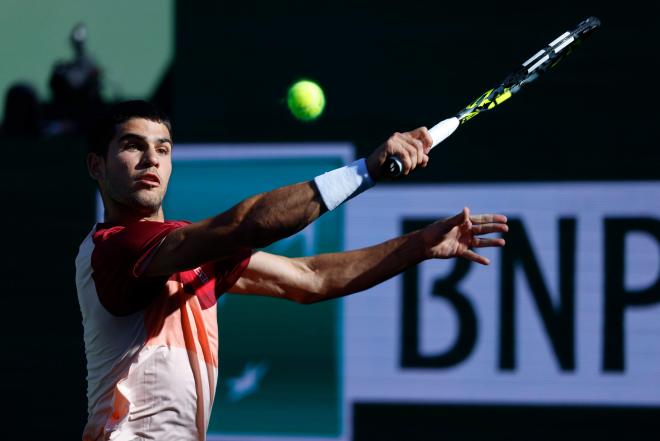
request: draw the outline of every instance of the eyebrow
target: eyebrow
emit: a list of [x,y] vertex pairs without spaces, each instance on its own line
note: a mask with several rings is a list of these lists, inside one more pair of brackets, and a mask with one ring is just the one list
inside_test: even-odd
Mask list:
[[[120,143],[128,139],[132,139],[136,138],[143,141],[147,142],[148,138],[142,135],[137,134],[133,133],[126,133],[119,138],[118,141]],[[170,145],[174,145],[171,139],[167,138],[157,138],[156,141],[161,144],[164,143],[169,143]]]

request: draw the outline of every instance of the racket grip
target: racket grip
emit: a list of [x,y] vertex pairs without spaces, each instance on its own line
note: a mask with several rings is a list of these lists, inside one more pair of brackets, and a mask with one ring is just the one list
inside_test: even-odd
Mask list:
[[390,155],[387,159],[383,166],[383,172],[386,177],[393,179],[399,177],[403,172],[403,164],[399,157],[395,155]]
[[[457,129],[460,124],[459,118],[451,117],[440,122],[431,128],[429,132],[433,141],[429,150],[431,149],[443,141],[453,133]],[[403,163],[399,157],[395,155],[390,155],[382,166],[384,175],[391,179],[399,177],[403,172]]]

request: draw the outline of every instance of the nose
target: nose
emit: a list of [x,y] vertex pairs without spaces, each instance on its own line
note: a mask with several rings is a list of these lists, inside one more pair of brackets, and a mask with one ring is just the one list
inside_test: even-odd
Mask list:
[[141,161],[144,166],[153,167],[159,167],[159,160],[157,152],[155,148],[151,146],[149,148],[145,149]]

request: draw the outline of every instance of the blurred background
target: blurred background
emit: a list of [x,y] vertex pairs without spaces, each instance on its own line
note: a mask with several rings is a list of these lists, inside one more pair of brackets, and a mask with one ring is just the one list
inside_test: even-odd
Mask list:
[[[78,246],[97,220],[95,186],[86,174],[84,132],[92,116],[114,102],[135,98],[151,100],[172,116],[174,138],[181,161],[201,145],[246,152],[257,145],[271,152],[237,165],[220,156],[206,181],[193,161],[181,166],[180,181],[226,186],[217,207],[200,201],[211,214],[253,192],[311,177],[352,157],[366,156],[392,133],[434,123],[449,116],[494,85],[544,45],[592,14],[604,24],[579,50],[500,109],[479,117],[433,152],[429,167],[397,182],[383,184],[335,214],[315,232],[315,247],[288,243],[274,250],[294,254],[345,249],[374,244],[468,205],[477,210],[501,210],[515,220],[509,251],[491,255],[494,267],[456,287],[470,268],[459,265],[421,266],[371,293],[310,308],[323,321],[314,322],[304,308],[284,306],[283,317],[298,317],[304,330],[320,322],[324,328],[286,345],[288,328],[279,341],[259,339],[278,326],[269,302],[224,304],[227,321],[221,343],[221,372],[229,392],[215,406],[210,436],[216,439],[481,439],[650,439],[660,431],[660,195],[658,106],[654,102],[660,20],[647,3],[633,0],[624,5],[596,1],[536,3],[417,1],[252,2],[100,1],[64,0],[53,2],[0,0],[0,153],[0,192],[4,241],[1,387],[10,432],[21,439],[77,439],[86,420],[85,365],[81,318],[75,292],[74,261]],[[312,78],[323,87],[328,105],[319,120],[305,124],[293,118],[286,105],[286,89],[299,78]],[[251,372],[272,395],[234,396],[230,387]],[[176,185],[167,212],[189,218],[207,213],[189,207],[176,209]],[[314,150],[329,152],[326,162],[308,159]],[[288,150],[273,162],[274,151],[299,146],[299,156]],[[243,339],[239,333],[248,322],[257,330]],[[305,366],[310,362],[323,372],[316,379]],[[298,377],[308,390],[289,390]],[[424,346],[423,339],[441,335],[439,342]],[[269,413],[284,405],[285,415]],[[227,185],[243,187],[231,194]]]

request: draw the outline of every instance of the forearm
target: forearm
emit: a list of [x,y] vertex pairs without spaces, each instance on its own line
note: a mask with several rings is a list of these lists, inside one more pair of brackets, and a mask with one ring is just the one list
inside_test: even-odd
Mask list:
[[398,274],[411,266],[419,263],[425,259],[424,248],[419,239],[419,232],[414,232],[371,247],[347,252],[326,254],[296,259],[309,268],[314,280],[313,287],[300,299],[293,299],[306,303],[310,303],[330,299],[365,290]]
[[251,248],[261,248],[273,242],[292,235],[301,230],[316,219],[327,210],[331,210],[370,187],[374,185],[367,168],[367,163],[363,158],[352,163],[318,176],[312,181],[285,187],[249,198],[236,206],[228,212],[210,221],[210,227],[229,224],[236,225],[238,243]]
[[292,300],[301,303],[313,303],[365,290],[427,259],[442,259],[460,257],[485,265],[490,262],[487,258],[474,252],[470,247],[504,247],[504,238],[478,237],[492,233],[506,233],[506,216],[495,214],[470,216],[468,208],[464,208],[462,212],[453,217],[437,221],[419,230],[374,246],[347,252],[324,254],[293,259],[264,252],[255,253],[240,278],[229,291],[235,293],[264,295]]
[[217,216],[209,220],[209,227],[221,226],[227,223],[227,218],[231,219],[230,223],[235,225],[237,243],[241,246],[249,248],[262,248],[276,241],[290,236],[300,231],[319,217],[327,210],[313,182],[305,182],[280,188],[269,192],[256,195],[243,201],[226,213]]

